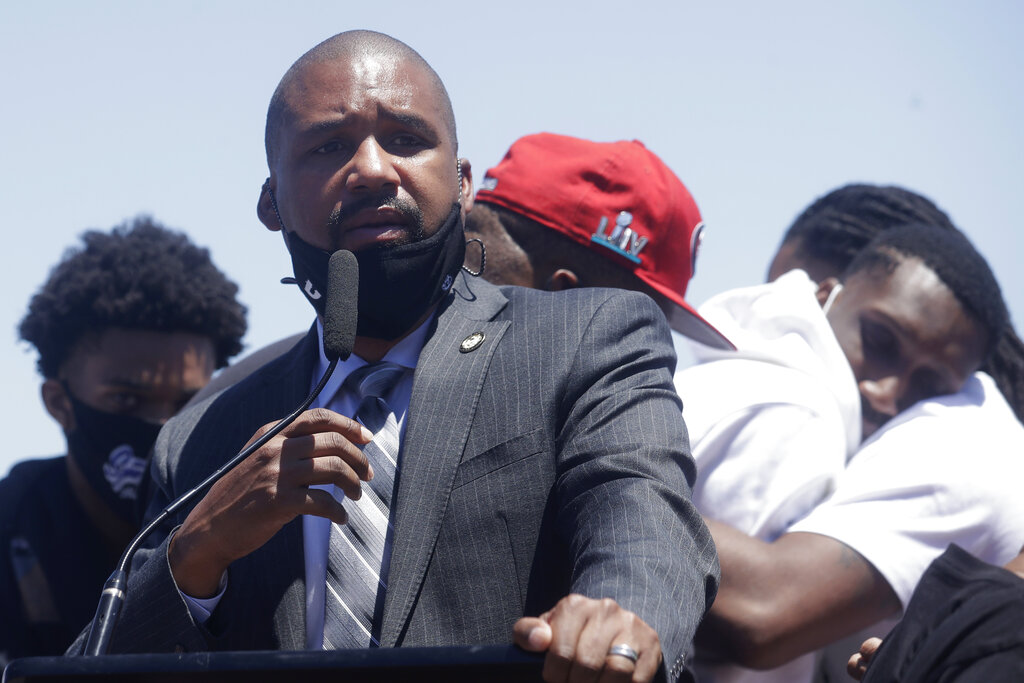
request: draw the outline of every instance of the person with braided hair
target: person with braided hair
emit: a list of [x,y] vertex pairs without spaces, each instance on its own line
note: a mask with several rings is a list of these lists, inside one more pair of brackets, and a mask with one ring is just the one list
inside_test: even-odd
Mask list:
[[[998,286],[983,259],[937,207],[925,198],[906,190],[861,185],[839,191],[840,208],[825,198],[806,212],[794,233],[811,244],[807,250],[790,240],[783,258],[813,260],[821,285],[803,272],[792,272],[769,284],[723,293],[703,305],[699,312],[740,351],[696,345],[692,349],[701,363],[677,372],[675,379],[699,473],[692,500],[709,521],[715,541],[729,553],[739,541],[757,538],[755,551],[800,549],[800,554],[745,568],[744,557],[730,559],[741,571],[731,576],[723,563],[723,602],[712,613],[712,646],[742,642],[744,633],[729,633],[733,625],[757,636],[764,632],[778,639],[757,666],[786,665],[771,671],[751,671],[705,659],[696,663],[698,681],[810,681],[814,667],[813,656],[791,660],[805,642],[825,643],[855,620],[878,618],[899,607],[885,578],[841,541],[785,532],[825,499],[863,443],[862,436],[885,430],[883,424],[921,399],[938,400],[938,417],[917,421],[923,430],[942,420],[940,396],[966,388],[967,394],[996,394],[986,414],[1009,431],[1005,446],[1024,445],[1024,430],[991,407],[1001,400],[991,382],[975,384],[971,375],[1001,336],[1007,317]],[[470,222],[487,247],[487,279],[548,289],[557,281],[568,252],[552,240],[565,230],[558,222],[539,223],[488,205],[489,191],[481,190]],[[511,178],[489,171],[488,179],[520,205],[540,195],[523,191],[524,180],[551,191],[536,163]],[[903,387],[877,381],[877,365],[895,356],[906,362],[911,380]],[[621,263],[580,264],[569,286],[591,286],[610,267],[626,272]],[[855,329],[863,316],[878,309],[863,305],[869,293],[872,306],[886,301],[890,315],[876,323],[866,344]],[[986,331],[967,343],[946,345],[961,332],[931,325],[931,318]],[[817,612],[788,600],[806,584]],[[779,600],[773,604],[750,592],[764,579]],[[899,334],[902,348],[896,355],[882,341],[888,333]],[[1008,519],[1006,500],[993,499],[994,517]],[[943,302],[939,315],[919,312],[934,300]],[[827,229],[820,230],[812,217],[828,216]],[[858,382],[866,384],[872,402],[863,401]],[[868,462],[886,449],[867,447]],[[976,492],[983,494],[993,482],[983,479]],[[847,619],[865,595],[867,605]],[[918,431],[896,430],[916,440]],[[793,619],[787,626],[774,609]],[[793,629],[775,636],[772,628]],[[624,280],[613,286],[637,287]],[[865,249],[874,235],[881,241]],[[771,542],[785,535],[777,549]]]
[[[816,200],[800,214],[787,231],[769,267],[768,280],[773,281],[788,271],[797,268],[805,270],[816,283],[839,275],[862,249],[879,233],[897,226],[912,223],[922,223],[946,230],[957,230],[947,214],[926,197],[900,186],[857,183],[843,186],[827,193]],[[1024,421],[1024,344],[1010,324],[1000,339],[995,350],[981,370],[993,378],[1019,420]]]
[[948,216],[928,198],[902,187],[858,183],[842,186],[818,198],[800,214],[786,232],[769,268],[767,280],[772,281],[795,267],[805,270],[816,283],[839,275],[875,236],[891,228],[912,223],[922,223],[946,230],[957,230]]
[[[843,279],[828,316],[854,372],[862,398],[863,442],[838,478],[834,494],[772,542],[762,542],[722,523],[709,522],[719,552],[723,579],[717,599],[697,638],[704,655],[756,669],[771,669],[829,644],[822,661],[829,680],[841,680],[852,642],[860,643],[865,632],[884,633],[908,600],[927,565],[953,542],[988,562],[1001,565],[1016,554],[1024,540],[1024,510],[1014,485],[1024,474],[1024,429],[991,378],[978,370],[1004,349],[1010,324],[996,281],[967,240],[930,200],[902,188],[855,185],[838,189],[815,202],[791,227],[769,269],[769,278],[781,277],[790,268],[804,268],[824,285]],[[862,272],[881,282],[900,273],[898,254],[920,258],[974,322],[988,330],[985,351],[955,386],[935,384],[944,375],[926,362],[912,372],[898,372],[889,364],[892,357],[953,347],[950,336],[938,333],[933,349],[906,349],[905,327],[886,330],[869,308],[845,317],[837,311],[848,306],[853,274]],[[921,298],[909,297],[905,311],[935,326],[949,321]],[[806,664],[802,677],[772,678],[771,670],[706,680],[811,680]]]

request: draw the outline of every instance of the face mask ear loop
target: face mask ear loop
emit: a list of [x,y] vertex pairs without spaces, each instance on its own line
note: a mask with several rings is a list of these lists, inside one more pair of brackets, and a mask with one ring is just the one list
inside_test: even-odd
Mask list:
[[479,243],[481,251],[480,262],[480,266],[479,270],[475,272],[463,264],[460,268],[472,276],[477,277],[481,276],[484,273],[486,265],[486,251],[484,243],[479,238],[473,238],[466,241],[467,246],[472,243]]
[[[265,181],[263,188],[268,194],[271,204],[280,226],[284,232],[285,227],[279,211],[275,196],[270,186],[270,178],[268,177]],[[281,278],[280,283],[287,285],[300,285],[297,279],[291,276]]]
[[265,181],[263,188],[267,192],[276,217],[282,230],[286,230],[285,225],[280,215],[276,198],[270,186],[270,178],[268,177]]
[[822,307],[822,310],[824,314],[828,313],[836,298],[843,287],[842,283],[837,283],[831,291]]

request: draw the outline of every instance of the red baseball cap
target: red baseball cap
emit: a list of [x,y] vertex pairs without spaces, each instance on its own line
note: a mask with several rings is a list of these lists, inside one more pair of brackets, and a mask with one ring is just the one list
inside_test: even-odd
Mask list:
[[676,175],[638,140],[600,143],[545,132],[520,138],[511,147],[498,165],[488,170],[476,195],[476,201],[495,204],[553,229],[621,265],[676,305],[668,320],[674,329],[701,343],[715,348],[734,349],[734,345],[703,318],[684,299],[694,269],[703,231],[703,222],[692,196]]

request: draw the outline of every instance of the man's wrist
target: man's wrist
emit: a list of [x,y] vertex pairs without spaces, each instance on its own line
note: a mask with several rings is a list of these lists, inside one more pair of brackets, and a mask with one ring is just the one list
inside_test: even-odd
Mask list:
[[197,550],[187,534],[182,534],[180,528],[172,534],[168,547],[168,562],[172,578],[181,593],[199,600],[215,597],[222,591],[226,573],[226,566],[221,566],[216,562],[204,557]]

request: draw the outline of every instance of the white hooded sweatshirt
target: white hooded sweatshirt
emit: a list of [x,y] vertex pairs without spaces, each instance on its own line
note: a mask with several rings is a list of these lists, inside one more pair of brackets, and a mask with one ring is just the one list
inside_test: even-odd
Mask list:
[[[700,513],[766,541],[773,541],[825,499],[832,491],[849,458],[857,451],[861,437],[860,397],[854,376],[816,297],[817,285],[800,269],[767,284],[728,291],[713,297],[698,312],[735,344],[737,351],[720,351],[691,342],[690,349],[697,364],[678,370],[673,381],[683,401],[683,412],[698,473],[692,499]],[[771,671],[755,671],[732,665],[695,664],[700,683],[777,683],[811,680],[815,661],[812,653]]]
[[683,412],[698,473],[692,501],[703,514],[767,541],[774,540],[827,496],[846,463],[859,446],[861,432],[860,399],[854,376],[816,297],[817,287],[802,270],[793,271],[768,284],[727,291],[710,299],[698,312],[736,345],[737,351],[716,350],[693,342],[692,349],[697,364],[677,371],[674,384],[683,401]]

